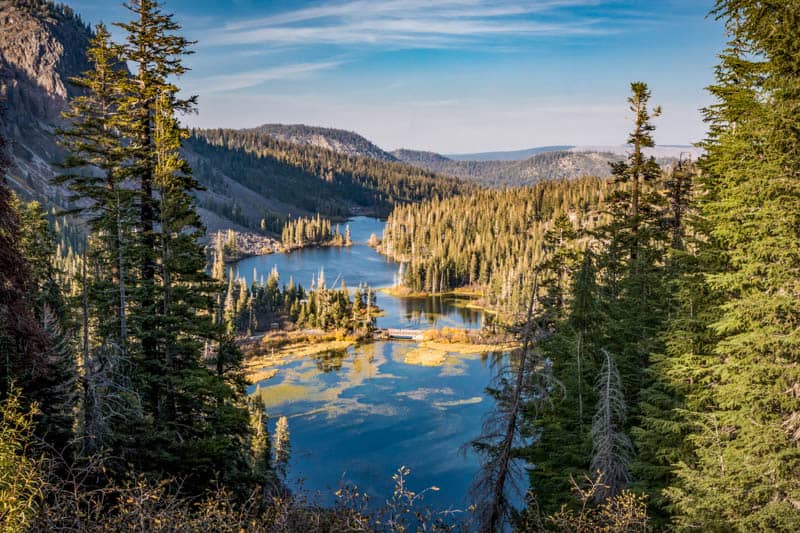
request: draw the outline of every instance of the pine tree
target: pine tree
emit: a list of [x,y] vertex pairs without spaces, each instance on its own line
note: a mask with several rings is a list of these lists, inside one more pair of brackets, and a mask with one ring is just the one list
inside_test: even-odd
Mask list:
[[631,184],[629,196],[630,206],[631,257],[635,262],[637,254],[639,225],[641,221],[640,202],[643,184],[658,177],[661,172],[660,168],[653,157],[647,158],[642,149],[655,146],[652,134],[655,128],[650,121],[661,114],[661,107],[656,107],[648,111],[651,93],[647,85],[642,82],[632,82],[631,87],[632,94],[628,99],[630,110],[635,116],[634,123],[634,129],[628,137],[628,144],[632,146],[632,151],[626,160],[612,164],[612,173],[618,181]]
[[622,381],[611,354],[605,350],[601,350],[604,357],[603,367],[598,375],[596,387],[597,404],[591,430],[593,448],[590,470],[601,474],[604,486],[596,495],[599,500],[603,500],[619,493],[630,481],[629,466],[633,452],[633,446],[625,431],[627,405],[623,393]]
[[699,207],[711,226],[711,234],[725,260],[725,270],[707,274],[711,288],[722,296],[718,318],[711,326],[719,338],[712,357],[705,361],[706,376],[687,392],[693,426],[688,439],[694,452],[677,466],[678,481],[668,490],[676,508],[676,523],[681,529],[698,525],[707,530],[769,531],[795,531],[800,529],[800,449],[798,445],[800,401],[800,342],[795,332],[800,311],[797,294],[800,253],[795,220],[800,209],[800,134],[796,126],[800,110],[800,78],[796,64],[800,53],[800,7],[795,1],[783,0],[764,3],[751,0],[719,0],[714,14],[725,21],[731,40],[717,70],[717,82],[710,89],[717,102],[706,111],[711,126],[703,166],[703,186],[710,191],[708,200]]
[[124,95],[122,88],[127,72],[122,63],[121,48],[111,42],[110,34],[105,26],[99,24],[87,52],[92,69],[81,76],[70,80],[73,84],[84,89],[84,93],[71,100],[69,109],[64,115],[69,121],[70,127],[59,131],[61,144],[70,152],[62,165],[68,172],[55,178],[56,183],[66,184],[72,192],[72,198],[80,207],[75,210],[87,218],[95,237],[91,242],[93,246],[89,253],[95,257],[98,275],[93,281],[92,292],[97,295],[98,315],[101,319],[100,335],[104,340],[111,339],[125,353],[128,341],[127,310],[127,280],[130,276],[130,258],[128,253],[135,211],[134,192],[123,184],[129,173],[124,163],[127,153],[121,133],[119,107]]
[[[169,129],[168,123],[174,112],[190,112],[197,98],[177,98],[179,90],[170,80],[187,72],[181,58],[190,52],[191,42],[178,34],[180,27],[169,14],[164,14],[157,0],[134,0],[125,6],[134,17],[130,22],[114,24],[126,32],[126,42],[121,48],[122,60],[136,67],[131,76],[125,76],[118,84],[118,90],[123,95],[117,105],[117,125],[129,140],[125,154],[129,162],[126,176],[137,183],[136,197],[138,204],[137,237],[135,251],[139,269],[136,291],[137,308],[131,321],[141,345],[141,361],[159,361],[157,332],[159,328],[157,317],[159,312],[156,300],[156,274],[159,246],[155,228],[158,221],[158,203],[155,186],[159,153],[166,149],[156,145],[157,123]],[[157,418],[162,414],[160,402],[160,387],[154,383],[148,401]],[[168,142],[176,133],[162,133],[162,139]],[[186,226],[194,226],[194,220],[188,220]]]
[[651,117],[647,107],[651,93],[644,83],[632,83],[632,95],[629,100],[634,117],[634,130],[628,137],[633,149],[627,160],[612,165],[618,186],[610,196],[606,222],[593,232],[600,249],[596,255],[587,250],[580,268],[573,277],[572,301],[565,307],[565,281],[577,265],[574,249],[562,244],[563,236],[575,237],[575,233],[565,216],[559,216],[543,236],[545,262],[553,276],[549,297],[552,307],[565,310],[563,319],[557,320],[556,333],[543,348],[552,359],[554,376],[563,384],[563,395],[535,422],[541,429],[541,440],[529,450],[531,487],[543,512],[556,512],[570,493],[570,476],[577,478],[585,474],[594,477],[599,468],[607,489],[597,491],[596,498],[611,498],[632,481],[631,466],[636,457],[630,436],[640,414],[637,408],[642,390],[647,388],[652,377],[647,373],[651,353],[659,347],[666,314],[666,288],[663,259],[667,243],[663,213],[663,199],[656,179],[661,172],[653,159],[645,159],[643,148],[653,145]]
[[580,479],[589,469],[592,445],[590,430],[597,398],[594,386],[602,364],[600,349],[603,316],[600,309],[594,255],[590,250],[585,250],[580,268],[574,276],[568,313],[564,320],[558,323],[555,334],[542,347],[545,356],[552,361],[554,377],[562,387],[554,392],[552,408],[543,410],[539,418],[533,422],[541,429],[540,438],[525,454],[531,466],[529,470],[530,485],[540,511],[546,514],[557,512],[571,494],[570,479]]
[[[199,187],[179,149],[188,132],[180,126],[175,114],[191,110],[195,100],[178,98],[179,88],[171,81],[186,71],[181,61],[191,43],[177,33],[181,27],[152,0],[135,0],[126,7],[136,16],[131,22],[117,25],[127,33],[126,44],[119,49],[121,60],[136,67],[134,75],[121,75],[111,83],[116,98],[113,109],[113,129],[105,134],[123,137],[124,172],[116,174],[110,164],[111,178],[123,175],[135,201],[133,232],[126,240],[131,258],[131,286],[128,309],[131,365],[126,372],[132,394],[141,401],[138,415],[115,420],[114,439],[115,452],[142,472],[186,478],[185,491],[200,491],[214,479],[235,480],[250,474],[240,448],[250,429],[236,357],[230,357],[222,331],[214,322],[217,285],[205,272],[205,254],[198,240],[205,234],[191,195]],[[90,98],[99,99],[95,82],[102,75],[95,71],[86,75]],[[220,348],[216,361],[203,361],[203,349],[213,343]],[[96,56],[109,47],[105,36],[95,44]]]
[[[601,296],[606,317],[603,347],[613,353],[625,387],[624,394],[631,406],[637,404],[640,391],[648,385],[644,371],[649,365],[649,354],[661,349],[660,336],[666,315],[667,299],[664,275],[664,255],[667,249],[669,237],[663,215],[665,201],[657,180],[662,172],[652,157],[646,160],[642,149],[654,145],[652,134],[655,128],[650,122],[651,115],[648,111],[650,92],[646,84],[637,82],[631,84],[630,108],[634,116],[634,128],[628,139],[634,150],[626,160],[612,165],[617,181],[625,184],[625,188],[616,190],[610,202],[610,221],[597,230],[597,236],[603,241],[604,249],[598,256],[598,263],[601,269]],[[656,107],[651,116],[658,116],[661,110]]]
[[267,429],[267,418],[264,405],[257,393],[249,400],[250,416],[250,421],[252,428],[251,446],[252,468],[254,475],[261,485],[268,489],[276,488],[278,482],[277,475],[273,467],[272,449],[269,433]]

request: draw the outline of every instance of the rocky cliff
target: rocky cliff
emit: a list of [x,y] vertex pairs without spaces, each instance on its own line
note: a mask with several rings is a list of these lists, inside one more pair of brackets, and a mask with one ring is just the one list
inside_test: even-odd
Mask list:
[[70,8],[41,0],[0,0],[0,92],[5,100],[5,115],[0,121],[0,129],[11,141],[13,165],[9,178],[13,186],[25,196],[62,204],[63,191],[50,185],[50,178],[55,174],[54,165],[64,157],[56,142],[54,131],[62,122],[60,114],[66,107],[69,98],[75,95],[78,89],[69,82],[70,77],[76,76],[87,69],[86,51],[91,37],[91,30]]
[[[343,218],[353,213],[375,213],[379,207],[384,213],[391,205],[386,199],[392,190],[405,201],[404,193],[426,196],[418,191],[431,189],[433,194],[439,194],[438,176],[421,176],[419,169],[396,164],[396,159],[359,135],[347,131],[305,126],[269,125],[240,133],[276,138],[285,141],[282,151],[291,155],[286,162],[264,153],[249,153],[241,147],[211,146],[194,137],[185,146],[183,152],[205,190],[196,193],[198,209],[209,231],[231,228],[241,231],[278,232],[285,216],[309,215],[318,212],[328,217]],[[56,130],[64,125],[61,114],[78,90],[69,80],[90,68],[85,55],[93,32],[70,8],[44,0],[0,0],[0,93],[4,98],[7,111],[0,121],[0,132],[11,141],[13,165],[8,177],[11,184],[23,197],[37,199],[51,205],[64,206],[68,192],[50,183],[65,155],[57,143]],[[327,163],[319,168],[304,168],[302,163],[307,156],[300,153],[311,147],[322,152],[314,154]],[[396,167],[374,169],[373,160]],[[336,159],[342,153],[359,161]]]

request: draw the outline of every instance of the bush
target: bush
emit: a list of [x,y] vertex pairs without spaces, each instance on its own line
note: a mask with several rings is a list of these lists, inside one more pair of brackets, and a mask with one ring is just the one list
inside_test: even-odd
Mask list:
[[17,393],[12,390],[10,397],[3,401],[0,408],[0,520],[4,531],[13,532],[27,530],[38,509],[44,483],[40,461],[31,458],[30,444],[32,435],[34,409],[27,412],[23,410]]

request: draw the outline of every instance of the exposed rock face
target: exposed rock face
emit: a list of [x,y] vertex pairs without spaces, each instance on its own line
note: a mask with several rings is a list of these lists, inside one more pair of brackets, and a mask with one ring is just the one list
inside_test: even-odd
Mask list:
[[53,131],[62,123],[60,115],[67,105],[68,99],[79,91],[68,80],[88,69],[86,54],[92,31],[67,7],[54,5],[43,0],[0,0],[0,93],[5,98],[6,116],[0,120],[0,130],[11,140],[14,165],[9,176],[13,186],[25,196],[38,198],[62,204],[64,192],[50,185],[50,179],[55,173],[53,166],[64,157],[57,144]]

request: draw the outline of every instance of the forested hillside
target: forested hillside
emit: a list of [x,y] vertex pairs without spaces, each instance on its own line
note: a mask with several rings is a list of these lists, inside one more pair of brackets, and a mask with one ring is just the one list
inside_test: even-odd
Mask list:
[[459,177],[484,186],[499,188],[510,186],[525,186],[548,180],[588,176],[598,176],[605,177],[609,175],[609,163],[618,160],[622,157],[609,153],[592,152],[548,151],[521,161],[508,160],[504,161],[452,160],[438,154],[408,150],[399,150],[392,153],[399,159],[409,164],[435,172]]
[[368,157],[388,161],[398,161],[393,155],[383,150],[362,136],[354,132],[338,129],[298,124],[287,125],[281,124],[266,124],[247,130],[270,136],[279,140],[295,144],[316,146],[320,148],[326,148],[347,155]]
[[483,190],[473,194],[396,208],[388,219],[380,248],[381,253],[404,263],[404,285],[414,292],[445,292],[462,287],[470,287],[479,292],[487,306],[514,316],[527,304],[527,288],[530,284],[535,267],[547,257],[560,242],[574,242],[575,253],[587,244],[598,224],[607,218],[605,212],[609,198],[620,187],[608,179],[588,177],[574,180],[547,181],[531,187],[502,190]]
[[[359,156],[352,156],[312,145],[300,145],[279,140],[259,130],[195,130],[185,144],[186,151],[193,163],[199,179],[209,190],[230,197],[228,184],[231,180],[264,198],[270,199],[268,205],[281,215],[294,214],[321,213],[328,216],[343,217],[350,213],[369,213],[385,217],[394,205],[438,197],[446,197],[471,188],[454,178],[442,176],[407,165]],[[260,218],[255,205],[248,213],[255,225]],[[240,198],[240,206],[252,204],[245,195],[236,195],[233,200]]]

